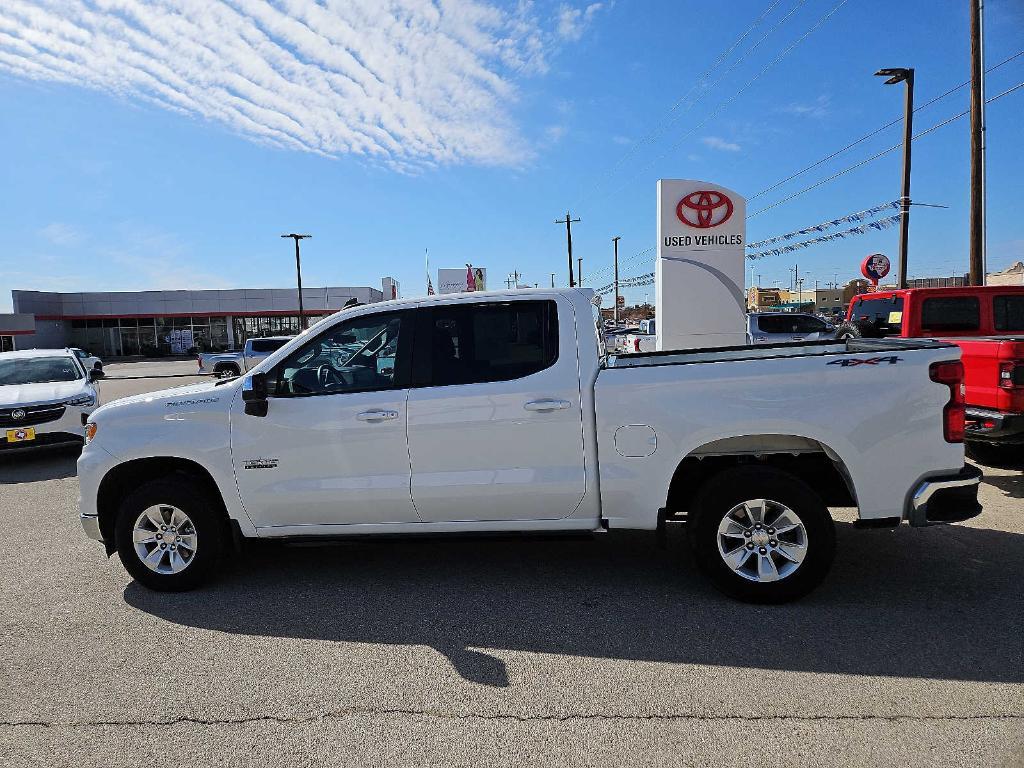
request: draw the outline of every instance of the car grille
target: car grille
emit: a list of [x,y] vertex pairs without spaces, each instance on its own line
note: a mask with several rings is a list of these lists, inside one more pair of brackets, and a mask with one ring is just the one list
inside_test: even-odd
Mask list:
[[[58,420],[64,415],[66,408],[61,404],[47,404],[34,406],[16,407],[11,407],[0,409],[0,427],[18,427],[38,425]],[[12,414],[18,410],[23,410],[25,414],[24,418],[15,419]]]

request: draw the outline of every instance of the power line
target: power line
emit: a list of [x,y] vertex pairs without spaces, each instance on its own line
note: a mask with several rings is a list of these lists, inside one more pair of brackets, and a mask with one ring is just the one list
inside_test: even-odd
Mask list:
[[[893,151],[902,147],[902,143],[893,146],[859,162],[793,194],[746,216],[748,220],[794,199],[806,193],[824,185]],[[969,114],[969,110],[966,110],[913,136],[911,140],[916,140]],[[986,104],[991,103],[1023,87],[1024,82],[1022,82],[987,100]]]
[[[592,191],[599,189],[608,179],[612,177],[625,161],[631,158],[642,145],[655,143],[680,116],[671,116],[682,105],[689,100],[696,90],[703,88],[710,77],[732,53],[763,21],[782,1],[774,0],[737,39],[723,52],[715,60],[701,75],[688,91],[673,104],[668,111],[668,118],[651,131],[633,143],[629,149],[595,185]],[[755,50],[783,23],[787,20],[798,7],[807,1],[800,0],[795,7],[780,22],[775,25],[759,40],[747,50],[707,87],[699,95],[683,112],[687,112],[714,88],[718,83]]]
[[[791,181],[809,171],[825,163],[902,121],[904,117],[899,117],[863,136],[840,149],[793,174],[786,178],[754,194],[747,199],[748,203],[753,200]],[[916,108],[912,111],[915,113],[943,99],[970,84],[968,80],[948,90]],[[1024,51],[1020,51],[986,70],[986,74],[992,72],[1013,60],[1024,55]]]
[[800,44],[808,37],[816,31],[846,4],[849,0],[840,0],[805,32],[788,46],[744,85],[729,97],[720,103],[698,123],[683,135],[665,152],[652,160],[640,169],[622,184],[616,187],[614,191],[620,190],[679,147],[684,141],[717,116],[723,109],[729,105],[772,68],[783,60]]

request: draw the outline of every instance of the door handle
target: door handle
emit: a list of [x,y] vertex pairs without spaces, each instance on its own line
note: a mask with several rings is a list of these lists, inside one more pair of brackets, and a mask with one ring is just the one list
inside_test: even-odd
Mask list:
[[356,418],[361,421],[374,422],[379,421],[392,420],[398,418],[399,414],[398,410],[369,410],[357,414]]
[[523,407],[529,411],[543,412],[567,409],[572,405],[569,401],[558,399],[540,399],[525,403]]

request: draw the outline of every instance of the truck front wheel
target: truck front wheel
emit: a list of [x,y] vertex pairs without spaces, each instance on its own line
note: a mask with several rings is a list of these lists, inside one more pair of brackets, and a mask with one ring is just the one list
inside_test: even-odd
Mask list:
[[822,581],[830,568],[835,553],[835,533],[832,518],[820,498],[803,482],[789,473],[765,467],[736,467],[714,476],[698,491],[691,513],[690,541],[698,565],[720,591],[739,600],[756,603],[780,603],[794,600],[808,593]]
[[185,478],[172,479],[168,478],[147,482],[125,498],[120,507],[115,528],[115,539],[118,555],[125,568],[136,581],[151,589],[159,591],[184,591],[192,589],[209,579],[217,565],[224,540],[224,526],[220,513],[204,494],[192,489]]

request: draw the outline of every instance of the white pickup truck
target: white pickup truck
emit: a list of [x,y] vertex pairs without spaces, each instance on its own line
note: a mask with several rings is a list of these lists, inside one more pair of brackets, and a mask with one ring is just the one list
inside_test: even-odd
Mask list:
[[774,602],[797,598],[822,581],[834,556],[835,538],[829,507],[857,507],[858,525],[884,527],[953,522],[976,516],[980,471],[964,465],[960,349],[942,342],[880,339],[654,353],[604,359],[599,315],[589,289],[534,289],[397,300],[346,310],[323,320],[241,377],[117,400],[92,413],[79,466],[81,520],[87,534],[115,552],[135,579],[156,590],[184,590],[202,583],[241,539],[473,532],[601,532],[608,529],[663,530],[667,521],[685,521],[696,562],[721,590],[742,600]]
[[201,353],[197,356],[199,374],[212,374],[218,377],[236,377],[251,369],[258,363],[289,341],[293,337],[264,337],[246,339],[243,349],[225,352]]

